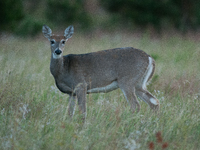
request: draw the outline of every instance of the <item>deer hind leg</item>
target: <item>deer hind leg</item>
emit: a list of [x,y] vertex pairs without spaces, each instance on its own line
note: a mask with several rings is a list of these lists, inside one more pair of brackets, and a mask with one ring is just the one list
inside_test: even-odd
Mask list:
[[82,113],[83,117],[82,119],[85,120],[86,116],[86,97],[87,87],[84,83],[80,83],[80,85],[79,83],[75,89],[75,92],[77,96],[78,101],[79,111]]
[[124,84],[120,85],[119,83],[119,87],[122,91],[128,103],[129,103],[133,113],[134,113],[137,107],[137,112],[139,112],[141,107],[139,103],[135,94],[135,87],[133,87],[133,83],[131,86],[123,85]]
[[70,117],[73,117],[76,106],[76,96],[70,95],[69,100],[68,113]]
[[150,57],[149,58],[149,64],[145,73],[142,79],[141,78],[141,82],[138,82],[138,85],[136,87],[136,95],[148,104],[149,104],[149,105],[152,109],[159,110],[159,103],[158,99],[157,99],[146,89],[146,85],[149,80],[150,80],[153,75],[155,68],[155,64],[154,60]]
[[152,108],[154,110],[158,111],[159,109],[159,104],[160,106],[159,101],[159,100],[154,97],[150,92],[145,89],[141,88],[137,88],[136,91],[136,95],[150,106],[150,108]]

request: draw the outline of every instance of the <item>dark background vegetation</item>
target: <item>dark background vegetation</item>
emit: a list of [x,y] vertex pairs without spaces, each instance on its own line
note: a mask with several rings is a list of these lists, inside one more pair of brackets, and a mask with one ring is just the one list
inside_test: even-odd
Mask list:
[[159,32],[164,29],[175,29],[179,31],[184,33],[190,30],[198,30],[200,23],[200,1],[194,0],[124,0],[58,0],[2,0],[0,3],[0,32],[4,32],[4,31],[16,34],[20,36],[34,36],[41,32],[41,28],[43,24],[47,24],[54,27],[69,26],[67,25],[72,24],[79,28],[83,31],[99,29],[108,29],[122,25],[126,25],[130,28],[138,28],[142,29],[151,28]]
[[[0,123],[0,150],[25,150],[29,149],[46,150],[68,149],[73,150],[91,149],[98,150],[112,150],[133,149],[142,150],[153,149],[149,143],[154,143],[154,150],[163,149],[156,139],[155,134],[160,131],[164,142],[168,142],[168,150],[198,150],[200,146],[200,68],[199,60],[200,56],[200,34],[198,34],[200,22],[199,11],[200,1],[189,0],[93,0],[0,0]],[[75,27],[75,35],[66,45],[64,54],[83,54],[111,48],[132,46],[143,50],[154,58],[156,62],[155,74],[148,86],[148,90],[160,101],[160,113],[153,113],[145,102],[139,101],[141,105],[141,112],[132,114],[128,103],[120,89],[105,94],[101,93],[87,95],[87,116],[85,124],[82,124],[81,115],[77,108],[73,118],[68,117],[67,112],[69,100],[68,96],[60,92],[56,87],[55,82],[49,71],[50,55],[50,44],[42,35],[42,24],[47,24],[54,31],[63,33],[64,29],[72,23]]]

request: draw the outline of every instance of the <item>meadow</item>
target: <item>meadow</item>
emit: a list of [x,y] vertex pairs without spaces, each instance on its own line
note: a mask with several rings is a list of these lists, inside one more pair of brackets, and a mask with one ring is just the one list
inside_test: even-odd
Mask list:
[[154,113],[147,104],[140,100],[141,108],[141,112],[132,114],[129,106],[122,93],[119,89],[109,93],[91,94],[87,96],[87,118],[83,125],[77,108],[74,116],[71,120],[67,114],[68,100],[68,95],[63,94],[56,88],[53,77],[50,73],[49,67],[50,63],[50,44],[44,37],[40,36],[36,38],[19,38],[9,35],[2,35],[0,41],[0,149],[5,150],[58,150],[60,149],[71,150],[144,150],[153,149],[158,150],[162,149],[177,150],[195,150],[200,149],[200,60],[200,46],[199,42],[188,37],[183,37],[180,35],[169,35],[158,37],[152,37],[148,34],[143,34],[125,33],[121,32],[106,34],[92,34],[88,36],[84,34],[75,33],[72,38],[67,42],[64,53],[66,55],[72,53],[77,54],[90,52],[119,47],[127,47],[131,46],[143,50],[154,57],[156,64],[156,70],[153,78],[147,87],[151,93],[160,100],[160,109],[159,114]]

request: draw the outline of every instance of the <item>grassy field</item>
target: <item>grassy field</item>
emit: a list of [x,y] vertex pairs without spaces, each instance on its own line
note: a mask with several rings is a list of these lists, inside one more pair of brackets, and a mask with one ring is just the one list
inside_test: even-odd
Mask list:
[[135,35],[120,33],[106,35],[102,34],[88,36],[75,34],[68,42],[65,49],[65,54],[74,53],[83,53],[118,47],[126,47],[130,46],[141,49],[153,56],[156,61],[156,71],[154,76],[148,87],[149,91],[159,99],[161,105],[159,114],[154,114],[146,103],[140,100],[141,110],[139,113],[132,114],[128,105],[121,91],[117,90],[106,94],[90,94],[87,98],[87,118],[85,124],[81,123],[80,116],[77,109],[74,118],[70,119],[67,114],[68,100],[68,95],[62,94],[56,87],[52,76],[49,69],[50,59],[50,47],[48,41],[42,37],[35,39],[21,39],[10,36],[6,37],[1,36],[0,45],[0,149],[5,150],[37,150],[41,149],[46,150],[114,150],[145,150],[152,149],[159,150],[165,148],[171,150],[195,150],[200,149],[200,97],[199,93],[200,87],[200,44],[187,38],[181,38],[181,36],[164,36],[161,38],[152,38],[147,35]]

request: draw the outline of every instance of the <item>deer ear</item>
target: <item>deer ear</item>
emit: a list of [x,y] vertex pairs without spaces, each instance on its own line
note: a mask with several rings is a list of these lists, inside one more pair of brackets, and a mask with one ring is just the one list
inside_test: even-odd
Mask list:
[[44,36],[50,41],[50,38],[52,34],[52,30],[46,25],[43,25],[42,30]]
[[74,28],[71,24],[71,26],[67,27],[65,31],[64,30],[64,35],[66,39],[67,39],[71,38],[73,33],[74,33]]

